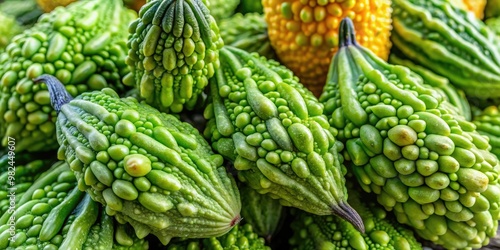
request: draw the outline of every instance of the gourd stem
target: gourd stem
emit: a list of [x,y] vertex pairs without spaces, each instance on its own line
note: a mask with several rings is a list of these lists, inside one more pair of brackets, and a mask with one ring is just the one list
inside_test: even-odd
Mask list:
[[47,74],[45,74],[33,79],[33,83],[40,83],[42,82],[46,84],[49,92],[51,104],[58,114],[60,111],[62,106],[70,102],[73,98],[68,92],[62,83],[55,77]]
[[343,19],[342,20],[340,24],[339,35],[339,48],[345,47],[353,45],[358,45],[357,41],[356,41],[354,25],[351,19],[347,17]]
[[352,224],[356,229],[362,233],[365,233],[365,229],[363,221],[360,216],[355,209],[354,209],[349,205],[346,203],[342,202],[337,206],[333,206],[332,209],[334,214],[346,220]]

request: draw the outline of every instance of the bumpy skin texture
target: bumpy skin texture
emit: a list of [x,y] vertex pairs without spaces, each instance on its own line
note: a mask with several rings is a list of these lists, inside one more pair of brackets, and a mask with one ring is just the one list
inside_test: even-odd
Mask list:
[[264,194],[260,194],[255,190],[245,185],[240,185],[239,189],[241,194],[242,206],[241,214],[244,221],[252,226],[257,235],[265,238],[267,242],[271,242],[273,236],[276,232],[284,214],[284,208],[279,202],[279,200],[273,199],[269,196]]
[[352,225],[341,219],[333,216],[318,216],[305,213],[297,210],[293,210],[294,218],[291,225],[293,234],[289,241],[293,250],[349,250],[353,249],[360,250],[373,250],[377,249],[390,250],[418,250],[423,248],[414,236],[413,232],[396,221],[387,214],[383,207],[361,195],[357,189],[349,189],[349,202],[359,213],[366,227],[366,232],[363,234],[356,230]]
[[410,69],[412,74],[415,73],[415,77],[422,77],[423,82],[433,87],[439,93],[444,97],[444,99],[454,106],[450,108],[456,108],[457,113],[462,116],[467,120],[470,121],[472,116],[471,109],[470,105],[463,91],[456,88],[451,84],[447,78],[441,76],[436,74],[428,69],[416,64],[409,60],[400,58],[396,53],[392,53],[389,59],[389,63],[397,65],[401,65],[406,67]]
[[6,146],[8,136],[14,137],[16,141],[16,152],[27,150],[31,152],[51,150],[57,148],[55,125],[56,113],[50,105],[49,94],[45,85],[33,83],[32,79],[45,73],[54,75],[62,81],[71,95],[75,96],[85,91],[101,89],[106,86],[121,90],[125,89],[120,80],[129,71],[125,63],[126,51],[126,31],[128,23],[134,18],[135,14],[122,6],[121,0],[111,0],[103,2],[98,0],[76,2],[67,8],[61,8],[41,17],[36,25],[17,36],[0,56],[0,115],[0,134],[2,138],[1,145]]
[[[69,229],[74,221],[75,216],[66,220],[70,213],[78,204],[84,195],[84,193],[76,189],[77,184],[75,176],[66,163],[59,161],[46,171],[38,178],[16,203],[16,208],[14,213],[6,212],[0,219],[0,248],[10,250],[37,246],[40,249],[56,249],[62,246],[63,241],[82,237],[80,233]],[[9,240],[10,234],[8,224],[11,216],[14,216],[16,225],[16,238],[13,242]],[[60,213],[62,206],[65,214]],[[89,216],[88,221],[93,220]],[[52,213],[59,211],[56,215]]]
[[495,154],[496,156],[500,158],[500,113],[497,106],[490,106],[485,109],[478,115],[474,117],[473,122],[477,127],[477,131],[481,134],[487,136],[489,139],[489,143],[492,147],[491,152]]
[[500,98],[500,53],[498,46],[500,39],[479,20],[473,16],[443,0],[393,0],[393,32],[391,39],[395,47],[407,58],[449,79],[451,83],[460,89],[464,90],[467,96],[485,98]]
[[150,249],[150,245],[148,239],[139,239],[136,235],[133,228],[128,224],[120,224],[115,221],[114,234],[114,239],[113,250],[145,250]]
[[270,250],[271,248],[265,245],[264,239],[259,237],[254,231],[250,224],[245,224],[243,225],[237,225],[226,234],[220,237],[215,238],[215,237],[200,240],[196,241],[186,241],[175,243],[170,244],[167,246],[167,250],[239,250]]
[[219,21],[225,18],[227,18],[233,15],[236,9],[240,2],[240,0],[203,0],[203,3],[207,6],[209,10],[211,15],[215,18],[215,20]]
[[244,15],[240,13],[236,13],[232,17],[219,21],[220,33],[225,45],[233,46],[248,52],[255,52],[270,59],[276,59],[276,54],[270,43],[267,31],[267,24],[262,14],[254,13],[249,13]]
[[[56,99],[56,110],[61,110],[57,120],[58,142],[60,143],[59,158],[66,160],[74,171],[79,182],[79,188],[90,194],[94,200],[106,205],[106,213],[114,216],[121,223],[128,222],[133,226],[138,237],[142,239],[150,233],[156,235],[163,244],[167,244],[172,237],[199,238],[219,236],[227,232],[239,221],[241,205],[238,190],[234,181],[224,168],[222,155],[214,154],[206,141],[195,128],[171,115],[162,113],[146,104],[140,104],[133,97],[120,99],[114,90],[107,88],[101,91],[87,92],[66,104]],[[57,99],[64,90],[54,77],[44,76],[37,80],[44,81],[52,88],[51,97]]]
[[[50,168],[55,159],[55,153],[53,157],[34,157],[29,154],[20,154],[16,155],[7,153],[0,158],[0,214],[6,213],[10,205],[10,191],[15,191],[15,199],[18,203],[24,193],[29,189],[35,180],[41,176],[46,170]],[[15,172],[12,172],[13,168],[15,168]]]
[[208,79],[213,76],[214,72],[219,66],[218,51],[223,45],[217,24],[207,9],[200,0],[192,0],[188,1],[182,0],[152,0],[141,8],[138,19],[131,23],[129,29],[130,35],[128,43],[129,51],[127,62],[131,69],[131,73],[124,78],[124,83],[130,86],[136,86],[140,91],[140,95],[149,104],[157,108],[161,111],[178,113],[185,109],[191,110],[204,99],[203,91],[208,83]]
[[491,153],[487,138],[480,135],[473,124],[457,114],[437,92],[425,85],[421,77],[416,77],[407,67],[388,64],[366,49],[358,45],[354,39],[352,23],[345,19],[341,25],[340,33],[345,35],[343,46],[333,60],[325,91],[319,100],[325,104],[325,111],[333,128],[339,129],[338,139],[345,143],[344,157],[353,164],[348,168],[356,177],[360,186],[377,197],[377,201],[389,211],[393,211],[400,223],[411,225],[420,236],[450,249],[477,248],[487,244],[490,238],[496,234],[498,224],[500,197],[500,185],[497,180],[500,166],[496,157]]
[[269,26],[269,36],[272,44],[281,62],[295,73],[301,80],[315,95],[319,96],[324,86],[329,65],[332,57],[338,49],[338,26],[342,18],[351,17],[356,23],[358,41],[381,57],[387,60],[391,44],[389,40],[391,25],[391,0],[362,0],[340,1],[310,0],[301,1],[297,0],[262,0],[266,20]]
[[208,120],[204,134],[211,142],[214,149],[231,161],[238,172],[238,178],[260,193],[268,193],[272,198],[279,199],[282,205],[295,207],[319,215],[336,214],[352,222],[362,231],[359,217],[346,202],[346,191],[344,183],[342,159],[337,152],[343,146],[336,143],[334,131],[330,133],[330,127],[323,113],[323,105],[301,84],[291,71],[277,62],[227,45],[220,52],[221,67],[210,81],[210,102],[205,110],[204,116]]

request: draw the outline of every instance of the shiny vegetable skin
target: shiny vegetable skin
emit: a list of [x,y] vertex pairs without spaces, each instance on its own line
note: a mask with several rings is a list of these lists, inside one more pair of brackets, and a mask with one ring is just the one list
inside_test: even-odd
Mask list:
[[139,103],[133,98],[120,99],[115,91],[106,88],[101,91],[87,92],[70,101],[60,99],[65,91],[60,82],[52,76],[45,75],[35,80],[44,82],[50,86],[52,99],[56,110],[60,110],[57,120],[58,141],[61,146],[57,156],[69,163],[77,178],[79,187],[91,195],[93,199],[105,205],[107,214],[114,216],[121,224],[128,222],[134,227],[137,236],[141,239],[150,233],[156,235],[163,244],[167,244],[172,237],[199,238],[219,236],[229,231],[240,219],[239,215],[241,207],[239,193],[234,180],[225,170],[222,156],[214,153],[206,141],[195,128],[170,114],[162,113],[148,105]]
[[405,57],[442,76],[448,78],[455,87],[464,90],[468,97],[493,98],[500,98],[500,53],[498,46],[500,39],[480,20],[453,6],[448,1],[442,0],[393,0],[393,30],[391,38],[394,45]]
[[125,84],[138,88],[141,96],[149,104],[157,108],[161,111],[178,113],[185,109],[192,110],[198,104],[202,103],[205,96],[203,92],[208,83],[208,79],[213,76],[215,68],[219,68],[218,51],[223,45],[223,41],[220,36],[217,24],[201,0],[152,0],[143,6],[139,12],[139,18],[131,23],[129,29],[130,34],[128,43],[129,51],[127,62],[132,71],[123,80]]
[[268,30],[271,43],[282,63],[289,68],[298,76],[302,83],[310,89],[316,96],[320,95],[323,88],[331,59],[338,49],[339,40],[338,27],[342,18],[349,17],[353,19],[357,25],[357,38],[360,43],[376,53],[380,57],[387,59],[391,45],[389,38],[391,31],[391,0],[360,0],[338,1],[314,0],[262,0],[266,20],[268,24]]
[[343,173],[345,169],[342,164],[343,159],[336,153],[342,146],[335,141],[336,131],[331,130],[327,120],[323,114],[323,107],[312,93],[303,86],[290,70],[275,61],[227,45],[220,52],[221,67],[210,81],[210,101],[205,110],[204,116],[208,120],[204,134],[211,142],[214,149],[231,161],[238,172],[238,178],[260,193],[268,193],[273,199],[279,199],[282,205],[295,207],[319,215],[336,214],[348,220],[362,231],[363,226],[357,213],[347,204]]
[[500,198],[500,185],[498,181],[500,166],[498,160],[490,151],[488,140],[476,131],[476,126],[455,112],[438,92],[424,84],[421,77],[414,77],[415,73],[403,66],[388,64],[367,49],[358,45],[354,37],[354,30],[349,18],[342,21],[340,33],[343,37],[341,48],[333,60],[324,92],[320,99],[325,106],[325,111],[333,128],[338,129],[338,139],[346,145],[343,156],[352,163],[348,170],[355,175],[359,185],[389,211],[393,211],[400,223],[409,225],[422,237],[450,249],[478,248],[489,243],[489,238],[495,236],[498,225]]
[[123,7],[121,0],[112,0],[106,1],[91,0],[77,2],[66,8],[60,8],[42,16],[36,25],[17,36],[0,56],[0,115],[0,129],[1,145],[6,147],[8,136],[16,138],[16,152],[27,151],[34,152],[52,150],[57,147],[55,123],[56,112],[51,108],[49,94],[46,86],[42,84],[34,84],[32,79],[45,73],[57,76],[64,84],[71,95],[75,96],[82,92],[110,87],[120,90],[125,90],[120,80],[128,71],[125,59],[127,49],[126,45],[127,25],[135,16],[134,12]]
[[139,239],[136,235],[133,228],[128,224],[123,224],[117,223],[115,219],[114,231],[114,242],[112,250],[145,250],[150,249],[149,241],[146,239]]
[[396,53],[392,53],[389,58],[389,63],[397,65],[401,65],[406,67],[410,69],[412,74],[416,74],[415,78],[416,77],[422,77],[423,82],[431,86],[444,97],[444,99],[454,106],[450,108],[456,108],[459,115],[463,116],[466,120],[470,121],[472,118],[472,114],[470,105],[464,92],[458,89],[451,84],[447,78],[440,76],[429,70],[421,66],[416,64],[409,60],[400,58]]
[[[85,194],[76,188],[77,183],[74,175],[66,163],[59,161],[39,177],[16,203],[16,207],[12,211],[8,210],[0,219],[0,249],[31,249],[36,247],[36,249],[56,249],[60,247],[65,240],[77,238],[81,237],[80,233],[72,232],[69,230],[73,220],[66,220]],[[11,236],[10,224],[13,220],[15,224],[15,236]],[[87,220],[92,221],[91,216]]]
[[418,250],[423,248],[417,240],[411,230],[400,224],[385,211],[379,204],[363,197],[359,190],[354,189],[349,189],[349,202],[359,213],[366,227],[366,233],[361,233],[355,229],[352,225],[341,219],[333,216],[320,216],[308,214],[297,210],[292,210],[293,218],[291,226],[293,234],[289,241],[293,250],[314,250],[318,249],[339,250],[349,249],[364,250],[374,250],[378,249],[389,250]]
[[27,153],[15,155],[7,153],[0,158],[0,214],[3,214],[7,212],[10,206],[11,198],[15,199],[18,203],[25,192],[26,192],[36,179],[40,177],[46,170],[50,168],[55,161],[55,153],[53,157],[40,157],[34,156],[34,157]]
[[240,13],[237,13],[232,16],[219,22],[220,33],[225,45],[233,46],[248,52],[255,52],[270,59],[276,59],[276,54],[270,43],[267,31],[267,24],[264,18],[264,15],[256,13],[249,13],[244,15]]
[[267,242],[271,242],[273,237],[279,228],[281,222],[285,214],[284,207],[279,202],[279,200],[273,199],[269,196],[265,194],[260,194],[255,190],[245,185],[240,185],[239,189],[241,194],[242,206],[241,214],[244,221],[252,226],[256,234],[266,239]]
[[88,250],[145,250],[149,249],[149,242],[144,239],[139,239],[135,234],[133,229],[130,225],[118,223],[113,217],[108,215],[103,208],[99,204],[99,212],[97,220],[90,228],[84,238],[85,240],[81,249]]
[[237,7],[240,3],[240,0],[203,0],[203,2],[208,8],[210,12],[210,13],[218,22],[233,15]]
[[270,250],[271,248],[265,245],[264,239],[258,236],[254,231],[250,224],[246,224],[242,225],[237,225],[226,234],[220,237],[215,238],[215,237],[200,240],[196,241],[187,241],[169,244],[167,247],[167,250],[238,250],[248,249],[249,250]]

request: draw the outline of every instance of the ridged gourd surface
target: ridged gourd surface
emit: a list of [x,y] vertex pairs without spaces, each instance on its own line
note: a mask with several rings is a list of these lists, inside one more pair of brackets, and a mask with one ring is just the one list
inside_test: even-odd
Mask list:
[[196,241],[187,241],[176,243],[172,242],[172,244],[167,245],[167,250],[219,250],[223,249],[240,250],[270,250],[271,248],[265,245],[265,240],[257,235],[250,224],[246,224],[242,225],[237,225],[234,227],[226,234],[217,238],[213,237],[205,239],[201,239]]
[[209,120],[203,134],[210,140],[214,149],[234,163],[239,179],[262,194],[266,193],[279,200],[282,205],[296,207],[317,215],[336,214],[355,223],[359,222],[359,217],[346,202],[343,160],[336,152],[343,147],[335,141],[336,130],[331,130],[327,120],[323,113],[323,107],[312,93],[304,87],[289,69],[272,60],[227,45],[220,52],[221,67],[210,81],[210,101],[205,110],[204,117]]
[[464,90],[468,97],[489,98],[500,98],[500,53],[498,46],[500,39],[477,18],[454,6],[450,2],[442,0],[393,0],[393,29],[391,39],[394,46],[406,57],[444,77],[448,78],[455,87]]
[[8,136],[16,139],[16,153],[27,150],[32,152],[52,150],[57,147],[55,123],[57,114],[51,106],[49,94],[47,88],[44,84],[34,84],[32,79],[43,74],[52,74],[65,84],[66,88],[72,96],[88,91],[110,87],[123,91],[125,89],[120,79],[129,71],[125,62],[126,53],[127,25],[135,16],[133,11],[125,9],[122,5],[121,0],[111,0],[103,2],[98,0],[78,1],[67,8],[59,8],[50,13],[44,14],[32,28],[26,30],[8,45],[4,53],[0,54],[0,127],[1,145],[6,147]]
[[456,113],[443,98],[406,67],[388,64],[371,52],[356,43],[353,33],[352,22],[345,21],[342,32],[346,37],[342,47],[333,61],[326,88],[320,99],[325,106],[325,111],[332,126],[339,130],[337,138],[346,145],[344,152],[345,159],[352,163],[348,169],[355,175],[360,186],[366,191],[377,197],[377,201],[389,211],[393,211],[400,223],[409,225],[423,238],[434,242],[450,249],[478,248],[489,243],[489,238],[496,235],[498,225],[500,198],[500,185],[498,181],[498,173],[500,166],[498,160],[490,151],[491,147],[487,138],[477,133],[475,125]]
[[[136,99],[128,98],[120,99],[114,90],[107,88],[102,91],[86,92],[61,107],[57,122],[58,138],[60,145],[59,158],[66,160],[74,171],[79,183],[79,188],[90,194],[94,200],[106,205],[106,213],[114,216],[121,223],[128,222],[133,226],[138,237],[142,238],[150,233],[157,236],[163,244],[167,244],[173,236],[190,238],[219,236],[227,232],[239,221],[240,203],[239,193],[233,178],[226,173],[221,156],[213,153],[208,144],[195,128],[171,115],[162,113],[146,104],[139,104]],[[50,82],[46,77],[42,81]]]
[[124,83],[130,86],[135,86],[139,91],[141,97],[149,104],[162,111],[178,113],[185,109],[192,110],[204,100],[203,91],[208,83],[208,79],[213,76],[215,68],[219,68],[218,51],[224,44],[220,36],[217,24],[204,4],[199,0],[188,1],[180,0],[153,0],[144,5],[139,12],[139,18],[131,23],[129,29],[130,35],[128,43],[129,51],[126,61],[132,72],[124,78]]
[[341,250],[345,249],[368,250],[382,249],[387,250],[421,250],[422,246],[415,237],[413,232],[408,228],[400,224],[378,204],[374,201],[367,199],[355,188],[351,185],[349,189],[349,202],[360,214],[366,227],[365,233],[358,232],[350,223],[335,216],[320,216],[309,214],[297,210],[291,211],[294,217],[291,226],[294,235],[288,240],[293,250]]

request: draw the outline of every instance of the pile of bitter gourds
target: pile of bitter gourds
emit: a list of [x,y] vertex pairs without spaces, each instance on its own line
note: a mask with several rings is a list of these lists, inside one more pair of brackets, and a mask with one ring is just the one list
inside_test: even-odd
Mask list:
[[500,10],[497,0],[357,0],[353,1],[295,0],[168,0],[128,1],[117,0],[23,1],[0,1],[0,19],[9,25],[0,27],[0,249],[298,249],[402,249],[481,249],[496,237],[500,215]]

